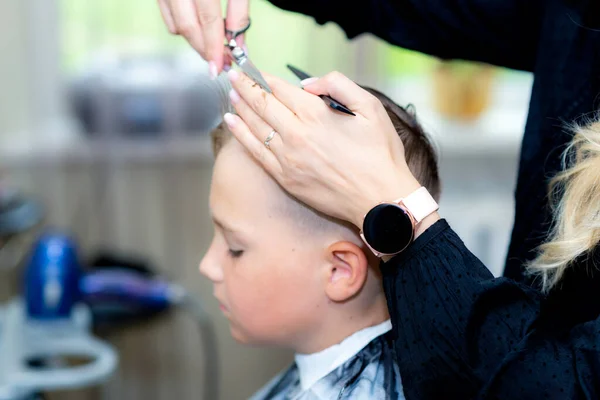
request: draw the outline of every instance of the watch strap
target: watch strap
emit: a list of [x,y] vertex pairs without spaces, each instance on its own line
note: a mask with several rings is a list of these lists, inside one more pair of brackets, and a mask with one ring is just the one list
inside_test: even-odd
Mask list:
[[424,218],[437,211],[439,208],[438,204],[425,187],[421,187],[406,197],[401,199],[397,202],[405,207],[413,217],[416,224],[420,223]]

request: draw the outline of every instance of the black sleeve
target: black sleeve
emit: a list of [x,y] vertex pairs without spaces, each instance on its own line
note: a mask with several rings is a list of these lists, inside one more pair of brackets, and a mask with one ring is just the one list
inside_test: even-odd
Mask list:
[[[485,267],[466,247],[445,221],[441,220],[423,233],[407,251],[382,265],[385,291],[392,320],[395,348],[405,393],[407,399],[469,398],[597,398],[600,393],[594,384],[600,374],[600,327],[597,319],[562,333],[540,328],[538,318],[543,298],[535,291],[505,278],[495,279]],[[540,396],[547,391],[548,397]]]
[[533,71],[543,17],[545,1],[537,0],[373,0],[369,1],[345,0],[268,0],[278,7],[312,16],[321,24],[331,21],[338,23],[350,39],[362,33],[372,33],[392,44],[446,59],[462,59],[484,62],[500,66],[529,71]]

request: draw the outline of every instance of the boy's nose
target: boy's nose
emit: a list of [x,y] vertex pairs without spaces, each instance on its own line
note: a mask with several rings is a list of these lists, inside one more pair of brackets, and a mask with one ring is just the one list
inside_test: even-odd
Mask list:
[[217,261],[210,257],[210,254],[207,254],[201,261],[199,267],[200,273],[209,279],[213,282],[221,282],[223,279],[223,273],[222,269]]

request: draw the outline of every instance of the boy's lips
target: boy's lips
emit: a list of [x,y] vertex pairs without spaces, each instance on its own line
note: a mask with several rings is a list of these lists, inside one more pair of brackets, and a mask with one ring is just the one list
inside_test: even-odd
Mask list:
[[228,311],[228,309],[221,300],[216,294],[217,293],[213,293],[213,295],[215,298],[219,303],[219,307],[221,311],[226,312]]

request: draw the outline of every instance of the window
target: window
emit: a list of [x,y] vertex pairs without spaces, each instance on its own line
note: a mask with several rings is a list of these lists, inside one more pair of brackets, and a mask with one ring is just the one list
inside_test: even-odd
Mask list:
[[[315,74],[323,74],[332,70],[339,70],[356,79],[372,76],[383,76],[392,78],[408,74],[418,74],[428,71],[434,63],[432,58],[391,46],[376,38],[363,38],[348,42],[342,30],[336,25],[319,26],[309,17],[280,10],[264,0],[252,2],[251,15],[254,23],[248,34],[248,44],[252,58],[259,68],[283,77],[291,78],[284,65],[290,63]],[[171,36],[164,27],[156,2],[151,0],[61,0],[62,53],[64,69],[69,73],[85,66],[94,56],[103,52],[125,52],[129,54],[170,53],[189,51],[189,47],[182,38]]]

